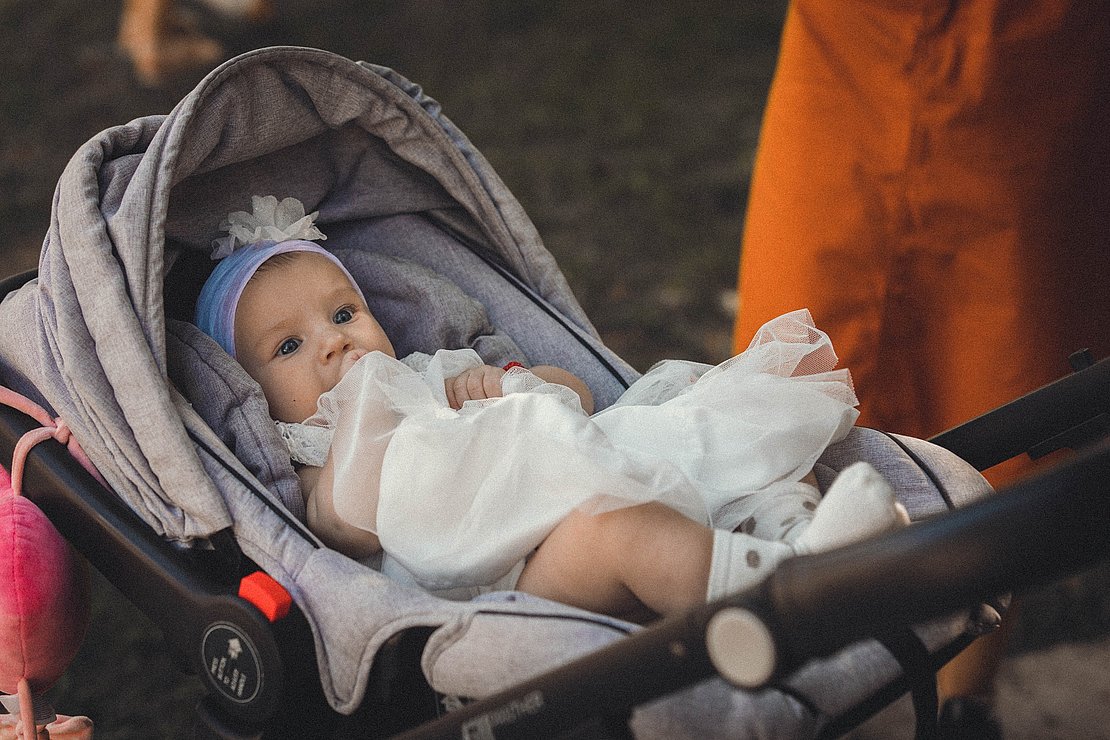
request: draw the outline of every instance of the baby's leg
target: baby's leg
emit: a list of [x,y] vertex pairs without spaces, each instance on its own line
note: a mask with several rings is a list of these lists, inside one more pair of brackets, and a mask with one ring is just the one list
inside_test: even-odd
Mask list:
[[790,545],[762,540],[745,534],[710,529],[661,504],[651,503],[593,515],[574,512],[555,528],[529,560],[516,586],[522,591],[595,611],[637,620],[645,616],[643,607],[655,614],[670,615],[755,584],[764,579],[780,561],[795,554]]
[[573,512],[554,529],[530,558],[516,586],[520,590],[590,610],[628,618],[642,616],[644,607],[657,614],[674,613],[704,601],[712,546],[712,530],[659,503],[648,503],[595,515]]
[[643,614],[643,607],[662,615],[676,614],[698,604],[746,589],[762,581],[784,560],[797,554],[818,552],[854,542],[909,523],[907,515],[884,479],[869,464],[857,463],[841,473],[792,544],[704,526],[657,502],[591,515],[573,512],[552,531],[529,560],[516,586],[520,590],[590,610],[630,618]]

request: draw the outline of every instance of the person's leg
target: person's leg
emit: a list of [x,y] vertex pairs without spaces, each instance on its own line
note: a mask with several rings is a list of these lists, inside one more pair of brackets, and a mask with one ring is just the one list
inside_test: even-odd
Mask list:
[[653,615],[673,615],[710,600],[751,587],[767,577],[779,563],[797,553],[785,543],[765,541],[749,535],[708,528],[663,505],[655,502],[592,515],[575,512],[561,522],[530,558],[516,585],[519,590],[593,611],[636,620]]
[[[861,424],[924,438],[1015,398],[1066,372],[1066,353],[1090,345],[1097,359],[1110,353],[1110,283],[1090,279],[1110,270],[1109,209],[1110,117],[1110,6],[1097,2],[991,0],[914,6],[793,0],[761,134],[744,234],[736,347],[740,349],[757,326],[776,314],[807,305],[853,373],[861,403]],[[942,694],[989,693],[995,658],[969,657],[942,674]],[[1020,473],[1017,465],[987,473],[995,485]]]
[[125,0],[120,20],[117,43],[121,51],[131,59],[136,75],[144,85],[155,86],[165,83],[172,76],[188,69],[201,68],[217,63],[223,54],[221,46],[215,41],[203,35],[196,26],[177,6],[174,0]]
[[916,400],[896,383],[886,384],[899,357],[877,357],[875,349],[887,328],[884,309],[889,296],[889,275],[897,268],[890,226],[900,217],[890,191],[902,167],[904,133],[895,125],[905,114],[906,86],[879,65],[899,68],[913,53],[905,31],[922,11],[909,6],[852,2],[839,4],[805,0],[791,3],[784,28],[779,59],[763,119],[744,225],[739,282],[739,306],[733,350],[743,349],[759,326],[776,316],[801,308],[809,308],[817,326],[828,333],[843,365],[851,370],[861,401],[861,425],[874,425],[874,397],[887,404],[911,404]]

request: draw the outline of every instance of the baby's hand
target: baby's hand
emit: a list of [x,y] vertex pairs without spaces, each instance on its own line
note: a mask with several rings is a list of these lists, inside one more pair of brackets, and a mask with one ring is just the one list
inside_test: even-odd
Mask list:
[[492,366],[484,365],[465,371],[456,377],[445,380],[445,389],[450,407],[457,410],[461,408],[465,401],[502,397],[501,380],[506,371]]

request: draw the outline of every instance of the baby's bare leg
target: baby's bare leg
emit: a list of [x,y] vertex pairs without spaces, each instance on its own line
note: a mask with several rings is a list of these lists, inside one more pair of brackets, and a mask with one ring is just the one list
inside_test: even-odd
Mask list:
[[645,607],[657,614],[676,613],[705,601],[712,546],[712,530],[661,504],[653,502],[594,515],[574,512],[561,522],[544,541],[530,559],[517,584],[519,590],[590,610],[618,616],[635,615]]
[[[594,611],[631,618],[645,608],[657,614],[670,615],[758,584],[785,559],[799,553],[813,553],[845,545],[908,524],[908,517],[884,479],[866,463],[857,463],[843,471],[810,516],[807,496],[793,516],[802,516],[801,534],[794,539],[794,522],[778,521],[776,534],[794,542],[764,540],[744,531],[735,532],[705,527],[658,503],[644,504],[593,516],[575,512],[558,525],[529,560],[517,584],[520,590]],[[808,483],[794,484],[808,490]]]

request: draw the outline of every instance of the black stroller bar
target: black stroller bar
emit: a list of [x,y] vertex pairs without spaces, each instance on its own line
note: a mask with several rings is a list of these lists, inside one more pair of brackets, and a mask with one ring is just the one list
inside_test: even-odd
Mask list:
[[[923,622],[993,598],[1003,592],[1024,590],[1083,570],[1110,556],[1110,445],[1109,441],[1067,463],[966,508],[882,538],[824,553],[788,559],[760,586],[658,624],[598,652],[406,733],[403,738],[495,737],[502,738],[560,737],[581,730],[586,717],[597,723],[599,709],[614,722],[626,716],[632,707],[717,674],[747,673],[751,662],[762,663],[769,647],[774,661],[762,684],[787,675],[809,659],[828,655],[860,638],[889,636],[907,624]],[[713,645],[715,631],[726,640],[730,630],[713,630],[714,621],[735,618],[764,626],[772,644],[756,639],[745,645]],[[721,655],[736,665],[721,665]]]
[[[26,464],[26,494],[41,508],[61,534],[94,564],[123,594],[157,624],[176,626],[164,633],[167,641],[191,672],[203,675],[202,634],[214,625],[232,624],[250,640],[259,664],[259,694],[250,702],[243,704],[244,720],[260,721],[274,712],[283,693],[280,652],[273,628],[260,611],[236,595],[237,569],[225,569],[227,548],[195,552],[164,541],[116,496],[94,479],[57,443],[50,439],[29,452]],[[37,427],[36,421],[9,407],[0,406],[0,449],[9,459],[21,435]]]
[[1072,355],[1072,365],[1075,372],[1013,401],[933,437],[930,441],[955,453],[980,471],[1024,453],[1035,459],[1062,448],[1078,449],[1091,441],[1110,435],[1110,357],[1093,364],[1085,349]]
[[1110,557],[1110,445],[1110,440],[1066,463],[1003,490],[989,498],[882,538],[817,555],[788,559],[766,583],[778,627],[785,637],[780,644],[787,667],[809,657],[826,655],[857,638],[888,634],[895,626],[923,621],[994,597],[1003,592],[1029,589],[1086,569]]

